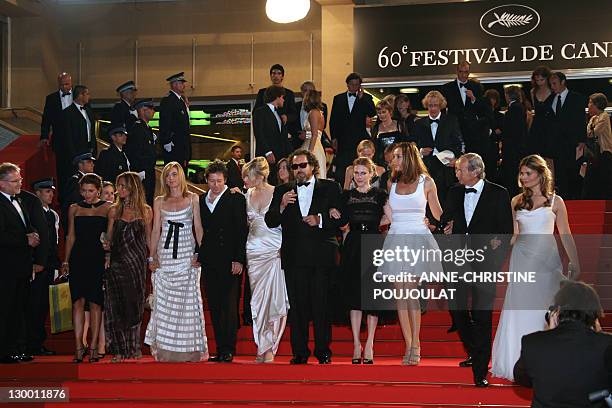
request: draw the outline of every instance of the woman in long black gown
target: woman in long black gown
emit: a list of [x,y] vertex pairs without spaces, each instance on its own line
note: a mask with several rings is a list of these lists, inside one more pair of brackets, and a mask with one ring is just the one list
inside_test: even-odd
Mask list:
[[531,91],[531,98],[533,103],[535,115],[532,122],[529,132],[529,143],[527,147],[527,154],[538,154],[546,159],[548,165],[552,164],[553,151],[555,142],[553,134],[551,130],[554,113],[552,109],[552,105],[555,95],[551,90],[548,82],[552,72],[547,66],[539,66],[533,71],[531,79],[532,88]]
[[76,347],[74,362],[79,363],[83,360],[85,350],[83,344],[84,318],[84,306],[87,301],[90,309],[91,321],[92,342],[90,349],[89,362],[96,362],[99,358],[97,343],[101,321],[101,309],[104,301],[103,288],[103,279],[105,263],[105,253],[102,242],[106,231],[108,212],[111,204],[106,201],[100,199],[102,187],[102,180],[98,175],[89,173],[83,176],[79,184],[83,201],[70,205],[68,219],[68,234],[65,247],[65,261],[62,265],[62,274],[69,274],[69,281],[73,307],[73,319]]

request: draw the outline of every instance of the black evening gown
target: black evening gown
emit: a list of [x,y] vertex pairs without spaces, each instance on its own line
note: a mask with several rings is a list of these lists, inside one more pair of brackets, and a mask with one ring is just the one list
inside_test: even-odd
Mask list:
[[554,115],[552,108],[552,104],[555,97],[555,93],[551,93],[547,99],[541,102],[536,98],[534,98],[534,107],[535,115],[529,133],[529,141],[527,144],[527,154],[538,154],[544,157],[551,158],[555,149],[555,145],[554,134],[551,129],[552,125],[552,119]]

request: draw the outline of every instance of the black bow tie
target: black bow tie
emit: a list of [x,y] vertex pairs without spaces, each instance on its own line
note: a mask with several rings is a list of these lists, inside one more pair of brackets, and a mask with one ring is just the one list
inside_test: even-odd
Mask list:
[[70,96],[71,94],[71,92],[67,92],[67,93],[62,92],[61,97]]
[[462,88],[467,88],[466,83],[459,82],[459,86],[460,88],[464,87]]
[[79,106],[80,110],[86,111],[85,110],[87,109],[83,106]]
[[352,96],[353,97],[357,97],[357,94],[355,93],[348,93],[348,96],[351,97]]
[[311,183],[309,182],[298,182],[297,185],[299,187],[306,187]]
[[433,123],[439,124],[440,120],[438,119],[433,119],[429,118],[429,119],[430,124],[434,124]]
[[465,190],[465,194],[473,193],[477,193],[477,190],[474,188],[466,188]]
[[16,201],[18,201],[18,198],[17,197],[13,195],[14,196],[10,196],[10,198],[11,202]]

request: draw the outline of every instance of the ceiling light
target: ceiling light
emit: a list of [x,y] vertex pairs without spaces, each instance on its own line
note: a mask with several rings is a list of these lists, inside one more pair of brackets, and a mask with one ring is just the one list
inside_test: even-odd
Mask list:
[[402,88],[400,89],[400,93],[407,94],[417,94],[419,93],[419,89],[418,88],[410,87],[408,88]]
[[310,9],[310,0],[266,0],[266,13],[269,19],[278,23],[291,23],[303,19],[308,13]]
[[519,83],[512,83],[510,84],[505,84],[503,85],[504,89],[505,89],[511,86],[515,86],[521,88],[523,87],[523,85]]

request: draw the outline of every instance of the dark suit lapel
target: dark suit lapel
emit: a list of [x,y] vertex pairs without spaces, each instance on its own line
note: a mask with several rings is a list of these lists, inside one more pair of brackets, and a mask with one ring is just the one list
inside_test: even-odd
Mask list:
[[[10,212],[19,220],[19,224],[23,226],[25,230],[27,226],[25,226],[21,217],[18,212],[9,199],[8,199],[2,194],[0,194],[0,202],[7,207]],[[24,215],[25,220],[27,225],[28,221],[27,213],[22,204],[20,202],[20,206]]]
[[317,206],[314,204],[317,202],[318,198],[321,193],[321,184],[319,180],[315,176],[315,182],[311,203],[309,208],[308,215],[316,214],[319,212]]

